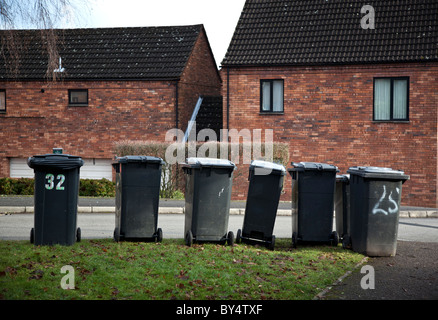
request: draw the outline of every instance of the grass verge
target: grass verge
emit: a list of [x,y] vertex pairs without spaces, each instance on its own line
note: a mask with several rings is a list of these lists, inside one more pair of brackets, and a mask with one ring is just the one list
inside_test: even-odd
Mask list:
[[[290,239],[276,239],[276,251],[269,251],[263,247],[240,244],[232,247],[215,244],[196,244],[191,247],[185,247],[183,239],[166,239],[161,243],[122,242],[117,243],[110,239],[84,240],[71,246],[35,246],[26,241],[0,241],[0,299],[11,300],[80,300],[108,300],[112,299],[147,300],[309,300],[361,261],[362,255],[341,248],[322,245],[314,246],[300,246],[296,249],[291,248]],[[74,272],[61,273],[61,268],[66,265],[72,266]],[[74,289],[66,290],[62,288],[61,283],[74,284]]]

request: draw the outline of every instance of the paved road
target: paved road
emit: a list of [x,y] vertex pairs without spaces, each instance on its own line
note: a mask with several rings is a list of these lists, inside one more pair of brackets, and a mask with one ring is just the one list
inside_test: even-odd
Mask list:
[[[85,214],[78,214],[77,222],[77,226],[81,228],[82,239],[112,238],[115,225],[115,215],[110,213],[96,214]],[[11,214],[7,215],[0,215],[0,240],[25,240],[29,239],[30,230],[33,226],[34,214]],[[158,227],[162,228],[164,238],[184,238],[184,215],[180,214],[160,214],[158,218]],[[291,237],[291,224],[290,217],[277,217],[276,225],[274,229],[274,234],[278,237]],[[243,215],[230,215],[229,222],[229,230],[236,234],[238,228],[242,228],[243,220]]]
[[[438,219],[428,218],[420,218],[416,219],[410,218],[400,218],[398,240],[406,241],[429,242],[438,242]],[[81,228],[83,239],[102,238],[112,238],[115,226],[115,215],[110,213],[96,214],[98,213],[89,214],[83,213],[78,215],[77,226]],[[33,214],[9,214],[5,215],[0,215],[0,240],[25,240],[29,239],[30,230],[33,226]],[[184,238],[184,215],[180,214],[160,214],[158,218],[158,227],[163,229],[164,238]],[[278,238],[291,238],[291,216],[277,216],[273,234]],[[236,234],[237,230],[242,228],[244,215],[230,215],[229,222],[229,230]]]

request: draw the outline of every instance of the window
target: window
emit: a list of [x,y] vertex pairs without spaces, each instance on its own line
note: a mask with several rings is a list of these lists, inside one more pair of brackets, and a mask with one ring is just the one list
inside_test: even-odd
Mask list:
[[0,113],[6,113],[6,90],[4,90],[0,89]]
[[86,89],[76,89],[74,90],[69,90],[69,105],[74,106],[88,106],[88,90]]
[[284,109],[283,103],[284,99],[284,80],[261,80],[261,101],[260,112],[265,113],[283,113]]
[[409,121],[409,77],[395,77],[393,78],[374,78],[374,115],[373,117],[374,121]]

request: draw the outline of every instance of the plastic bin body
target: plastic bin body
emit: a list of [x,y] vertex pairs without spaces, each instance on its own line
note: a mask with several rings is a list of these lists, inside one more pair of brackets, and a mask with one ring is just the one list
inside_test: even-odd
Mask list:
[[184,232],[186,236],[190,230],[194,241],[226,241],[227,237],[227,233],[232,186],[232,179],[235,166],[233,163],[227,160],[203,158],[188,158],[187,163],[183,164],[183,168],[186,178],[185,201],[185,225]]
[[334,202],[335,216],[336,230],[340,237],[340,238],[344,238],[344,236],[349,234],[350,206],[350,194],[349,175],[337,175],[336,178],[335,199]]
[[334,194],[335,188],[337,167],[332,165],[320,163],[305,162],[291,164],[295,167],[288,170],[292,178],[292,228],[293,236],[296,240],[312,242],[327,242],[331,241],[334,233],[333,228]]
[[126,156],[117,159],[113,166],[116,172],[116,194],[115,229],[115,240],[153,240],[157,238],[157,234],[159,199],[162,166],[164,163],[161,158],[145,156]]
[[83,160],[79,157],[69,155],[57,154],[46,154],[48,155],[35,156],[28,159],[28,166],[34,169],[35,175],[34,208],[34,227],[31,232],[31,241],[36,245],[52,245],[56,244],[65,245],[73,245],[76,241],[78,236],[77,223],[77,210],[79,191],[79,176],[80,168],[83,164]]
[[350,186],[351,212],[350,233],[352,250],[370,256],[394,256],[396,252],[398,230],[399,214],[402,191],[402,184],[410,178],[401,171],[393,170],[391,168],[369,167],[352,167],[346,172],[350,173]]
[[272,239],[279,201],[283,185],[284,178],[286,171],[283,166],[273,163],[255,160],[251,164],[249,170],[249,185],[243,224],[242,233],[242,241],[249,240],[258,240],[271,243]]

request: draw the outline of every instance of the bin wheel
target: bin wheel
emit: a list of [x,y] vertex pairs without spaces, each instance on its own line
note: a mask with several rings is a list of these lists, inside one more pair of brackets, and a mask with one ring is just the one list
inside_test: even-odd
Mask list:
[[347,234],[346,233],[343,237],[342,242],[342,247],[343,249],[347,249],[351,248],[351,239],[349,235]]
[[192,230],[188,230],[185,236],[185,244],[190,247],[191,245],[192,247],[193,241],[193,235],[191,231]]
[[120,233],[118,228],[117,227],[114,229],[114,233],[113,237],[116,242],[119,242],[120,240]]
[[229,246],[233,246],[235,241],[234,233],[231,231],[229,231],[227,237],[227,243]]
[[275,244],[275,235],[272,235],[271,241],[268,243],[268,249],[270,250],[274,250]]
[[239,244],[242,242],[241,233],[242,233],[241,229],[238,229],[237,232],[236,239],[236,243]]
[[30,235],[30,243],[33,244],[35,239],[34,228],[31,228]]
[[79,242],[81,241],[81,229],[79,228],[77,228],[76,233],[76,241]]
[[293,248],[297,248],[297,239],[298,241],[297,237],[297,233],[295,232],[293,232],[292,237],[292,246]]
[[157,230],[157,234],[156,241],[158,242],[162,242],[163,238],[163,233],[161,228],[158,228]]
[[339,241],[339,237],[337,232],[335,231],[333,231],[330,236],[329,240],[331,245],[336,247],[337,246],[338,246]]

